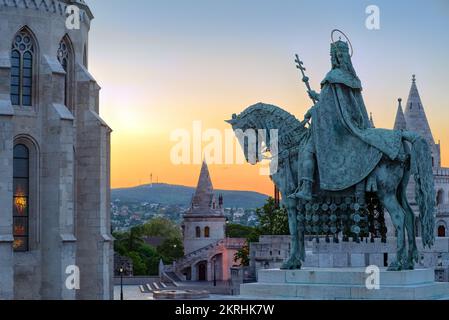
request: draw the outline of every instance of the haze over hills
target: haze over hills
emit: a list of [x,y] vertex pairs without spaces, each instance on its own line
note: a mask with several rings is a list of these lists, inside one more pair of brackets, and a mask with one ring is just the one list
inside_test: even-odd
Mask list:
[[[155,184],[151,185],[145,185],[129,188],[111,189],[111,198],[113,202],[118,199],[123,202],[140,202],[158,203],[164,205],[178,205],[186,207],[189,206],[193,195],[195,191],[195,187],[190,187],[177,185],[161,184]],[[224,207],[239,208],[258,208],[263,206],[268,196],[268,195],[250,191],[216,190],[215,191],[216,195],[222,194],[224,198]]]

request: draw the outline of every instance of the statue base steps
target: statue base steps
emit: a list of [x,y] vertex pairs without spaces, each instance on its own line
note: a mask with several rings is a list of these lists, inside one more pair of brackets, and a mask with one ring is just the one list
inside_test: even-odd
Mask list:
[[406,271],[390,272],[385,269],[380,269],[380,289],[369,290],[366,285],[367,279],[370,275],[365,272],[366,268],[305,268],[301,270],[260,270],[258,276],[259,282],[241,285],[240,293],[242,298],[259,299],[283,299],[312,300],[436,300],[440,299],[449,300],[449,283],[435,282],[435,274],[433,269],[421,269]]

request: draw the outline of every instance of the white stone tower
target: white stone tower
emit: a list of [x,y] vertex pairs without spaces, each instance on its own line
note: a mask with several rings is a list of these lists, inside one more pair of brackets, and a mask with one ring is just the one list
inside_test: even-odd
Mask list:
[[[88,35],[93,14],[83,0],[0,0],[0,228],[0,299],[112,299],[112,256],[113,244],[110,232],[110,129],[99,116],[99,87],[88,71]],[[68,30],[66,26],[66,9],[67,5],[77,5],[80,10],[81,29]],[[67,271],[73,272],[73,266],[78,266],[80,273],[80,291],[66,287]]]
[[432,151],[432,155],[433,167],[437,168],[441,166],[440,155],[440,145],[435,143],[425,111],[416,83],[416,78],[413,74],[412,83],[404,115],[407,128],[407,130],[414,131],[420,134],[428,141]]
[[[394,126],[394,130],[405,130],[414,131],[422,135],[429,143],[432,154],[432,161],[437,199],[437,220],[435,232],[437,236],[449,236],[448,228],[449,224],[449,169],[441,166],[440,144],[435,142],[425,111],[416,83],[416,78],[414,74],[405,112],[403,112],[402,103],[402,99],[399,99],[399,104]],[[415,198],[415,186],[413,176],[407,189],[407,194],[409,201],[417,216],[418,216],[418,209]],[[417,232],[420,234],[419,221],[418,222]]]
[[183,225],[184,245],[185,256],[225,238],[225,229],[226,221],[223,209],[223,199],[221,195],[217,202],[216,199],[207,164],[203,161],[197,188],[192,200],[191,207],[188,212],[184,215]]

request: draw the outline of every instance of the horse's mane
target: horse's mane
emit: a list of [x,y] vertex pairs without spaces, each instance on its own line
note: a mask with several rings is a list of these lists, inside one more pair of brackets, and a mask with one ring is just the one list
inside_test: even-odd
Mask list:
[[258,103],[253,105],[244,110],[238,117],[243,118],[255,112],[264,112],[276,114],[285,118],[294,118],[297,122],[297,120],[293,115],[286,111],[281,108],[274,105],[273,105],[260,102]]
[[309,134],[308,129],[304,128],[301,123],[295,116],[279,107],[269,104],[261,103],[257,103],[257,104],[250,106],[239,115],[237,119],[246,119],[259,122],[259,124],[263,124],[264,122],[275,121],[279,122],[279,128],[275,128],[280,130],[280,135],[289,136],[289,139],[293,144],[298,145],[302,140],[303,134]]

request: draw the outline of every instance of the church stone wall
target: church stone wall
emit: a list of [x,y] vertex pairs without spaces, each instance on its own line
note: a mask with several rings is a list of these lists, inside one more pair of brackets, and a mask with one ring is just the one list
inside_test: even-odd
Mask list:
[[[99,117],[98,93],[100,88],[84,66],[91,15],[88,8],[81,4],[81,30],[68,30],[65,25],[65,6],[73,1],[67,0],[0,1],[0,202],[2,206],[0,213],[0,299],[112,299],[112,238],[110,234],[109,192],[110,168],[110,129]],[[15,143],[24,143],[30,150],[30,197],[29,201],[30,219],[30,246],[28,252],[14,252],[12,228],[13,168],[13,147]],[[25,27],[35,42],[33,80],[33,102],[31,107],[13,106],[10,97],[11,75],[11,47],[15,34]],[[69,40],[72,61],[68,85],[69,89],[66,106],[64,85],[66,73],[56,57],[61,40],[65,37]],[[67,277],[66,268],[73,265],[79,266],[81,275],[81,291],[69,290],[65,284]]]
[[12,191],[12,175],[9,174],[12,170],[13,127],[10,107],[5,105],[4,98],[7,96],[5,76],[9,76],[9,70],[4,67],[9,65],[0,59],[0,153],[0,201],[2,209],[0,213],[0,298],[11,299],[14,297],[14,260],[12,248],[13,237],[11,228],[12,222],[12,203],[11,199]]

